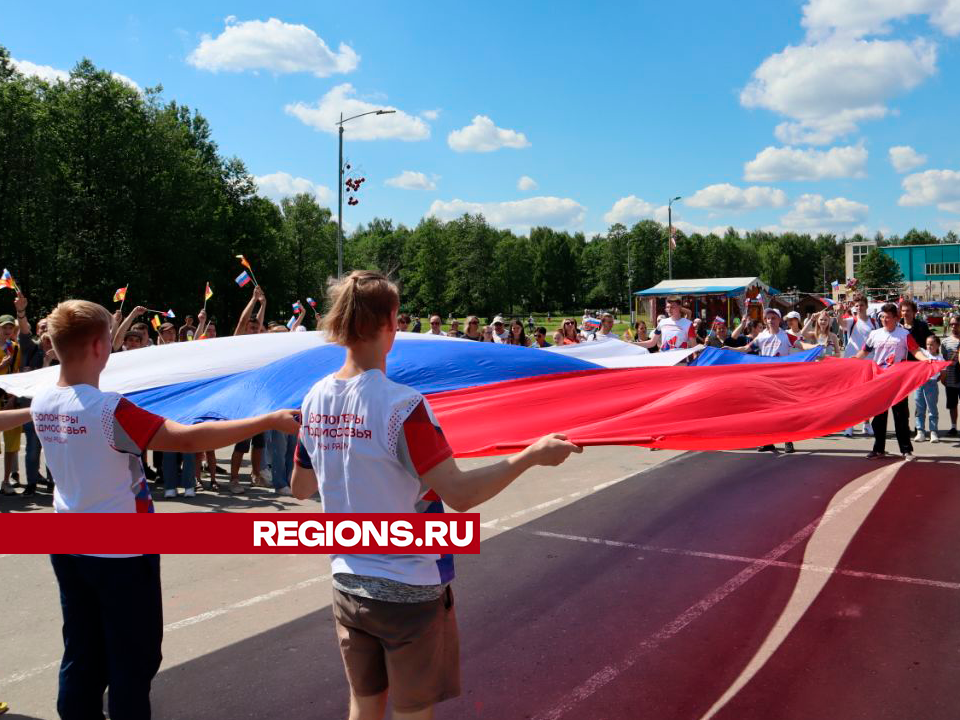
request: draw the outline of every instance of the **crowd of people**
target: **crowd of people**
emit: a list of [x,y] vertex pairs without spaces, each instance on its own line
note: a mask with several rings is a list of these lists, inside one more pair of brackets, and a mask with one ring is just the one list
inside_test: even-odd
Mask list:
[[[878,313],[870,314],[866,297],[857,294],[853,299],[805,316],[768,307],[746,313],[729,328],[724,318],[700,319],[677,298],[669,298],[651,333],[643,319],[621,333],[614,332],[616,318],[609,312],[584,312],[583,318],[566,317],[553,330],[536,323],[532,317],[507,319],[499,315],[486,324],[476,315],[467,316],[461,329],[460,320],[449,318],[446,331],[440,314],[430,315],[425,333],[481,342],[537,348],[621,340],[655,352],[692,349],[698,346],[722,348],[765,356],[783,356],[819,347],[824,357],[874,357],[879,364],[933,357],[953,362],[949,368],[916,391],[915,431],[909,431],[907,404],[899,403],[893,409],[899,448],[904,455],[913,456],[913,442],[941,441],[938,407],[940,387],[944,388],[950,423],[946,436],[957,437],[960,341],[960,315],[947,317],[941,337],[917,313],[917,305],[907,298],[895,305],[896,323],[906,333],[894,333],[905,351],[886,352],[893,336],[885,328],[885,318],[894,314],[887,305]],[[293,440],[275,432],[263,432],[233,445],[228,469],[218,466],[214,448],[193,454],[154,452],[146,466],[147,479],[157,483],[165,498],[192,497],[199,491],[247,492],[239,471],[249,453],[250,486],[289,496],[294,450]],[[179,327],[168,321],[143,322],[147,309],[139,305],[124,316],[119,310],[112,315],[112,351],[127,352],[150,346],[217,338],[217,323],[204,311],[186,317]],[[5,347],[0,363],[0,375],[35,370],[59,364],[44,317],[33,326],[27,316],[28,298],[18,291],[14,304],[16,316],[0,315],[0,339]],[[3,476],[0,493],[11,496],[22,485],[21,495],[30,497],[40,490],[52,492],[54,477],[41,470],[41,447],[32,423],[3,432]],[[267,303],[263,288],[256,286],[233,331],[233,335],[305,331],[309,312],[298,302],[299,311],[287,324],[266,319]],[[860,426],[862,434],[877,438],[873,453],[884,454],[883,438],[874,431],[887,424],[866,418]],[[422,332],[421,320],[401,312],[397,319],[399,332]],[[4,409],[29,407],[31,400],[3,395]],[[23,476],[18,465],[21,440],[25,442]],[[883,343],[884,356],[876,356],[877,343]],[[321,318],[314,308],[313,319],[319,329]],[[855,428],[850,427],[843,434],[853,436]]]
[[[344,367],[314,384],[300,410],[283,410],[250,419],[182,425],[139,408],[121,395],[99,390],[99,377],[113,353],[134,352],[150,345],[197,341],[216,337],[216,324],[202,311],[179,327],[154,320],[155,335],[138,318],[147,310],[137,306],[125,317],[86,301],[66,301],[32,327],[27,317],[28,298],[18,292],[15,316],[0,316],[0,338],[5,343],[0,373],[27,372],[59,364],[59,380],[30,399],[4,396],[0,422],[4,445],[4,494],[12,492],[21,435],[26,436],[26,494],[34,494],[40,481],[41,443],[46,457],[46,484],[56,483],[56,512],[153,512],[149,475],[160,483],[167,498],[220,488],[214,448],[233,447],[226,491],[242,494],[238,471],[245,454],[251,453],[251,484],[272,486],[275,492],[303,500],[319,492],[327,512],[441,512],[444,504],[463,512],[494,496],[533,465],[558,465],[579,448],[559,434],[549,435],[507,461],[461,471],[425,398],[385,377],[386,359],[397,331],[417,332],[417,323],[399,311],[397,287],[376,273],[355,272],[331,288],[332,307],[325,317],[313,316],[330,341],[346,346]],[[910,300],[885,304],[872,316],[865,298],[857,296],[850,302],[803,317],[768,307],[744,318],[729,332],[723,319],[697,320],[678,298],[669,298],[651,334],[642,320],[617,338],[613,313],[586,313],[581,321],[566,317],[551,335],[545,327],[497,316],[488,325],[470,315],[462,332],[456,320],[444,334],[441,316],[430,316],[428,333],[510,345],[541,347],[622,340],[655,352],[692,351],[708,346],[773,357],[822,347],[824,356],[870,359],[884,369],[901,362],[952,362],[917,390],[917,432],[911,439],[906,398],[892,407],[898,445],[903,458],[912,458],[912,441],[938,441],[938,386],[944,385],[952,425],[946,434],[956,438],[960,363],[960,316],[949,317],[944,337],[935,334]],[[333,555],[334,617],[351,695],[351,718],[381,718],[389,698],[396,712],[427,718],[433,705],[460,693],[452,557]],[[158,555],[56,555],[51,557],[63,608],[65,649],[60,675],[58,709],[63,718],[99,716],[107,685],[111,717],[149,717],[149,686],[159,666],[163,626]],[[344,416],[346,409],[378,428],[378,436],[396,438],[396,451],[372,446],[363,452],[343,453],[342,443],[318,443],[321,432],[300,432],[301,425]],[[285,324],[265,322],[266,295],[256,286],[233,334],[303,331],[306,311]],[[863,423],[864,433],[875,435],[871,457],[885,456],[887,411]],[[390,638],[403,631],[403,647],[392,647]],[[209,486],[201,485],[202,469],[209,473]],[[402,430],[391,433],[399,412]],[[152,450],[153,468],[144,462]]]

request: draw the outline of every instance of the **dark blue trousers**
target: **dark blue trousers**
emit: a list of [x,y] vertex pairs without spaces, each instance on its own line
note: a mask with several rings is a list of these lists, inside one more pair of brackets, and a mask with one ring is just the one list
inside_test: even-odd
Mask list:
[[129,558],[105,558],[69,555],[51,555],[52,565],[59,584],[63,618],[64,651],[59,676],[58,713],[63,720],[103,720],[103,693],[109,686],[108,709],[111,720],[148,720],[151,714],[149,696],[151,683],[160,666],[162,631],[163,626],[159,554]]

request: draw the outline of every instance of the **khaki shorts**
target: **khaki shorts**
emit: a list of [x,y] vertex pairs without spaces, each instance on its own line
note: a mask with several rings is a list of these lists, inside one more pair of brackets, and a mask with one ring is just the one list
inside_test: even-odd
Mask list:
[[361,697],[377,695],[389,689],[391,702],[395,710],[402,712],[419,711],[460,694],[459,642],[452,591],[448,585],[439,599],[430,602],[402,603],[379,601],[348,594],[333,588],[333,608],[340,648],[348,680],[354,694]]

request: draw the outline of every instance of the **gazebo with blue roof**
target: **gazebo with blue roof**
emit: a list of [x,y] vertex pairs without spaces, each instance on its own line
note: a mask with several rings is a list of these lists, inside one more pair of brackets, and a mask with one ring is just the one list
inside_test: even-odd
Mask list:
[[644,300],[649,300],[649,316],[652,320],[664,312],[666,298],[673,296],[681,297],[684,304],[692,309],[695,317],[706,317],[709,321],[718,316],[724,318],[729,326],[735,317],[742,317],[748,306],[748,301],[776,295],[779,291],[769,286],[757,277],[736,277],[732,278],[714,278],[665,280],[650,288],[634,292],[638,304]]

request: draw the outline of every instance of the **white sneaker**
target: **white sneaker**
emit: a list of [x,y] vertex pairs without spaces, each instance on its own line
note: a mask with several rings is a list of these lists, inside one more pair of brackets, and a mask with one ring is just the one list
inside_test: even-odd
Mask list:
[[285,496],[292,496],[292,489],[288,486],[284,486],[275,490],[275,494]]
[[166,499],[177,498],[177,493],[176,489],[168,489],[164,491],[164,498]]
[[924,442],[926,439],[926,437],[923,430],[918,429],[915,436],[913,440],[915,442]]
[[931,431],[930,436],[930,442],[933,443],[939,443],[940,441],[938,433],[935,431]]
[[193,487],[185,489],[184,496],[190,498],[195,497],[196,493],[196,491],[195,487]]
[[843,431],[843,435],[846,437],[851,438],[853,437],[853,428],[851,427],[852,428],[847,428]]

